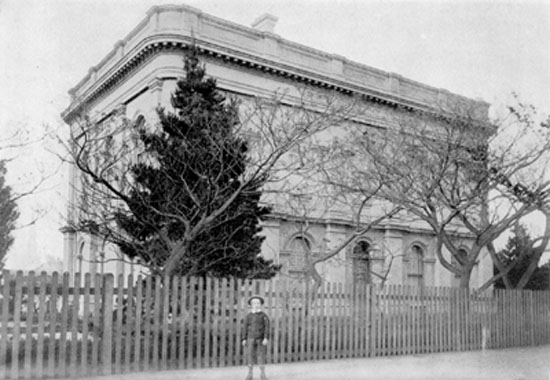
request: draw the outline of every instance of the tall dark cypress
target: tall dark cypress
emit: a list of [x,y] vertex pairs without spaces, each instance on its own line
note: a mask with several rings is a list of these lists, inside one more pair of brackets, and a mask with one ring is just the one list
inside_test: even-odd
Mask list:
[[[136,257],[147,266],[157,269],[159,273],[168,274],[250,278],[270,278],[277,272],[279,267],[259,256],[262,242],[260,222],[271,210],[259,204],[264,178],[249,183],[239,192],[248,161],[248,147],[245,140],[235,134],[235,128],[239,123],[237,102],[229,100],[219,91],[215,80],[206,76],[205,68],[200,62],[196,51],[193,47],[185,58],[185,77],[178,81],[172,97],[173,111],[158,109],[159,128],[143,128],[138,132],[144,152],[141,161],[132,165],[131,174],[134,183],[128,203],[130,212],[116,214],[116,221],[128,237],[127,241],[118,243],[121,249],[129,257]],[[176,251],[180,257],[174,270],[166,269],[166,264]],[[234,194],[238,194],[227,208],[219,212]]]

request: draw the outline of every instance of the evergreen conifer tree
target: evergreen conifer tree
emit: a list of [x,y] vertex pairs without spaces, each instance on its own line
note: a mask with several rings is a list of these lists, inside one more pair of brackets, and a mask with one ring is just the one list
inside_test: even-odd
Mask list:
[[205,69],[198,59],[196,51],[192,48],[185,59],[185,77],[179,80],[172,96],[173,112],[163,109],[157,110],[160,122],[157,129],[145,127],[138,130],[143,152],[139,161],[130,167],[133,186],[126,202],[130,212],[121,212],[116,215],[116,222],[126,235],[126,239],[117,243],[124,254],[165,275],[188,275],[249,278],[268,278],[274,276],[279,267],[259,256],[262,242],[260,222],[271,210],[259,204],[264,177],[247,184],[240,190],[243,175],[247,169],[248,150],[246,141],[234,133],[239,121],[236,101],[230,101],[219,91],[215,79],[206,77]]
[[14,240],[11,234],[15,227],[15,223],[19,215],[16,203],[13,198],[11,187],[7,186],[5,180],[5,176],[7,171],[4,160],[0,160],[0,270],[3,268],[6,256]]
[[[509,239],[504,249],[499,252],[499,257],[506,266],[515,263],[507,275],[513,288],[516,288],[521,279],[534,257],[534,242],[524,226],[517,224],[513,230],[513,234]],[[548,263],[546,266],[538,267],[529,279],[524,289],[533,290],[543,290],[548,289]],[[502,277],[495,282],[495,288],[505,289],[506,287]],[[498,270],[494,267],[494,274],[498,274]]]

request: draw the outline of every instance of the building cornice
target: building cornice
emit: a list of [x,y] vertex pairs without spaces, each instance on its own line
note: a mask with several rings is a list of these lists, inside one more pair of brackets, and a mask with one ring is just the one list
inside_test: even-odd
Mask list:
[[349,95],[358,95],[366,100],[394,107],[440,113],[440,105],[452,102],[468,104],[486,113],[488,103],[476,101],[410,80],[398,75],[350,61],[343,57],[327,53],[283,39],[273,33],[260,31],[205,14],[190,6],[154,6],[148,13],[146,18],[122,40],[116,43],[112,51],[97,65],[91,68],[86,76],[70,91],[72,102],[62,115],[67,122],[109,91],[152,58],[160,54],[182,52],[194,44],[202,55],[264,73]]
[[[273,212],[265,219],[269,221],[285,221],[295,223],[303,223],[324,225],[331,226],[338,226],[346,230],[350,228],[357,229],[358,225],[355,221],[349,219],[341,218],[306,217],[302,216],[298,216],[286,213],[277,212]],[[424,235],[433,237],[435,234],[433,230],[427,226],[426,228],[418,227],[413,227],[410,223],[400,222],[393,220],[386,220],[372,226],[369,230],[369,232],[388,232],[386,231],[408,234]],[[474,235],[466,231],[456,231],[452,232],[448,232],[448,235],[457,238],[470,239],[474,238]],[[360,223],[359,228],[367,227],[368,223],[364,222],[365,223]]]

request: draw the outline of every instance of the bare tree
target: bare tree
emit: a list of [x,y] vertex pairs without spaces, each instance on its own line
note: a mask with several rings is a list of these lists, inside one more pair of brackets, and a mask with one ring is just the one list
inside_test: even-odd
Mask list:
[[[0,159],[7,167],[11,164],[18,164],[24,157],[29,152],[38,148],[41,144],[46,145],[51,142],[46,128],[36,136],[25,124],[15,124],[6,129],[7,132],[0,137]],[[28,180],[15,191],[11,195],[11,200],[17,203],[24,199],[37,194],[43,189],[45,183],[58,172],[61,165],[58,161],[58,165],[47,171],[43,167],[33,168],[38,170],[38,174],[33,173],[32,179]],[[31,220],[17,226],[16,229],[23,228],[34,223],[44,214],[44,210],[39,210]],[[25,173],[18,173],[21,178],[25,178]]]
[[[364,116],[368,105],[356,99],[346,99],[354,105],[353,112],[345,114],[347,117],[331,128],[324,128],[320,133],[305,140],[292,151],[293,162],[299,164],[290,172],[292,180],[287,182],[284,193],[276,192],[280,198],[275,209],[283,218],[291,220],[294,225],[295,235],[301,242],[301,252],[292,252],[288,254],[304,254],[303,260],[298,260],[298,276],[303,279],[314,281],[313,295],[317,292],[325,280],[319,270],[319,265],[327,263],[347,266],[354,265],[353,255],[347,255],[350,246],[369,235],[373,230],[383,228],[388,221],[402,210],[401,206],[382,201],[377,195],[383,186],[376,177],[371,177],[368,182],[357,183],[353,174],[353,164],[365,165],[352,160],[347,147],[343,149],[338,142],[346,134],[347,126],[359,122]],[[369,267],[365,269],[363,274],[383,285],[387,281],[394,258],[402,253],[391,252],[381,241],[369,255],[376,253],[377,257],[369,258],[385,263],[379,268]],[[315,236],[319,237],[319,221],[336,221],[345,227],[346,234],[340,241],[331,241],[326,236],[314,248],[310,243],[310,237]]]
[[[33,136],[27,125],[14,123],[6,126],[0,139],[0,259],[0,270],[3,266],[8,252],[14,241],[12,232],[29,226],[37,222],[47,211],[42,207],[35,208],[32,216],[21,221],[20,214],[21,202],[41,193],[47,180],[55,175],[60,166],[47,170],[36,164],[26,168],[22,163],[26,157],[26,153],[36,149],[40,144],[44,144],[47,140],[47,135],[45,131],[38,136]],[[16,172],[16,179],[9,179],[7,173]]]
[[[488,250],[494,258],[493,242],[519,220],[537,211],[543,212],[548,222],[547,201],[549,183],[546,171],[550,141],[547,127],[536,123],[526,108],[510,108],[508,119],[490,123],[478,109],[454,104],[434,113],[401,110],[398,118],[388,126],[368,129],[350,128],[351,138],[339,141],[339,149],[352,158],[352,162],[364,162],[369,164],[352,166],[354,184],[369,183],[374,176],[381,187],[377,195],[390,203],[401,206],[406,212],[403,217],[421,220],[431,229],[437,242],[436,254],[441,266],[460,277],[460,287],[468,287],[472,270],[479,260],[483,250]],[[541,241],[541,247],[547,246],[549,229]]]

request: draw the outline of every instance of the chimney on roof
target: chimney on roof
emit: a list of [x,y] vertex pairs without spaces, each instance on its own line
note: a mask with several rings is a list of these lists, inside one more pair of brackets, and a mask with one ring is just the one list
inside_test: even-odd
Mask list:
[[278,18],[268,13],[265,13],[259,17],[253,22],[251,26],[256,29],[260,31],[271,33],[274,33],[275,26],[278,20]]

